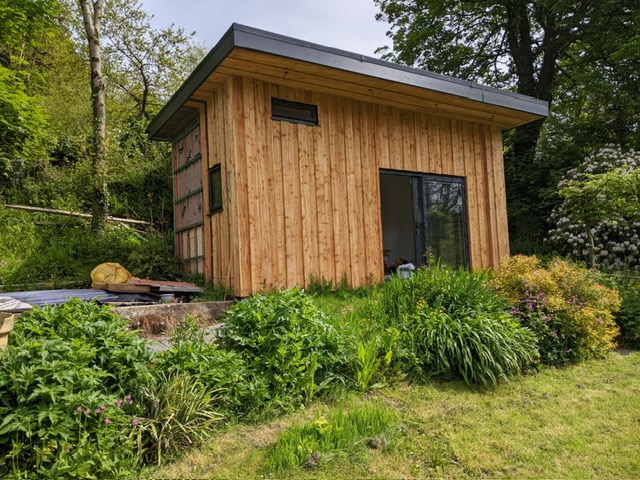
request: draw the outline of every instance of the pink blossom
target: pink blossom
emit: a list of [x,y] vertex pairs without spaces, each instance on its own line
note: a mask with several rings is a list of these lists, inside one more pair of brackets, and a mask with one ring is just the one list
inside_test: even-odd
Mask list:
[[83,407],[79,406],[76,408],[76,412],[80,412],[78,413],[82,412],[82,408]]
[[107,416],[107,419],[106,417],[104,421],[106,421],[104,422],[108,424],[112,422],[110,420]]
[[105,410],[106,408],[104,404],[101,404],[100,407],[101,410]]
[[91,409],[90,408],[86,408],[88,409],[85,409],[84,413],[86,414],[90,414],[91,413]]
[[120,398],[117,403],[117,406],[118,408],[122,406],[123,402],[122,398],[121,400]]
[[133,420],[133,422],[132,422],[134,426],[137,426],[139,423],[139,419],[136,417],[134,417]]

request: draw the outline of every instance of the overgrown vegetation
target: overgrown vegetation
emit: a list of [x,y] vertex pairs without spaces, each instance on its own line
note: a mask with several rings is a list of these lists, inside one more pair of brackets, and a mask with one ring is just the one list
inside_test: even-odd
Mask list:
[[221,339],[225,347],[239,353],[262,388],[252,393],[257,404],[275,412],[289,411],[302,406],[324,390],[344,381],[344,374],[350,361],[348,346],[343,336],[329,323],[325,314],[313,303],[312,299],[299,290],[293,289],[282,293],[267,295],[256,295],[237,304],[228,311],[224,318],[225,324]]
[[[194,446],[208,443],[220,426],[259,422],[307,408],[317,399],[338,404],[352,393],[371,395],[392,388],[424,388],[435,380],[446,391],[459,378],[477,395],[490,396],[515,376],[544,364],[559,365],[606,357],[614,342],[613,313],[621,303],[616,293],[600,284],[600,275],[563,260],[552,260],[544,269],[535,257],[513,257],[495,274],[457,270],[436,264],[420,268],[408,279],[397,277],[385,284],[355,291],[323,292],[311,296],[298,289],[257,295],[234,305],[226,314],[223,328],[203,332],[194,318],[185,317],[172,332],[169,348],[156,354],[108,308],[74,300],[62,306],[33,309],[19,318],[6,351],[0,355],[0,455],[0,474],[10,478],[44,478],[76,475],[84,478],[135,477],[148,465],[164,465]],[[271,442],[259,470],[262,474],[303,475],[356,459],[364,464],[381,455],[398,455],[411,461],[411,475],[453,468],[458,458],[451,447],[451,432],[422,432],[391,406],[378,404],[320,414],[287,430]],[[425,445],[407,450],[410,437],[423,435]],[[625,315],[634,315],[634,300],[630,300]],[[626,332],[636,324],[629,320]]]
[[[32,283],[76,281],[90,283],[90,273],[98,264],[111,261],[121,263],[138,277],[174,278],[178,273],[175,267],[173,252],[173,235],[154,230],[138,232],[124,226],[113,226],[100,235],[93,234],[87,224],[73,219],[60,220],[41,215],[35,218],[45,225],[35,225],[33,217],[25,213],[13,211],[0,206],[0,225],[5,241],[0,241],[0,283],[7,289],[27,288]],[[13,241],[9,243],[7,237],[11,237]]]
[[125,322],[105,309],[76,300],[61,306],[36,309],[22,314],[11,335],[9,348],[0,356],[0,419],[0,476],[7,478],[54,478],[62,476],[89,478],[121,477],[125,478],[133,476],[139,464],[139,452],[143,445],[136,423],[142,412],[139,402],[140,387],[151,380],[148,365],[152,355],[136,333],[125,329]]

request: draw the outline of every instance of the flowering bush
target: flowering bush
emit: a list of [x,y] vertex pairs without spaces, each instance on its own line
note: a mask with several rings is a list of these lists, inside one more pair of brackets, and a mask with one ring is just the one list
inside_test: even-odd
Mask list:
[[[587,260],[591,253],[598,267],[609,270],[616,270],[626,267],[636,269],[640,269],[640,204],[637,198],[640,179],[640,153],[633,150],[624,153],[621,148],[611,145],[601,149],[595,154],[586,158],[578,167],[569,170],[558,185],[560,195],[564,198],[563,203],[552,211],[549,222],[554,227],[548,232],[547,242],[564,255],[575,260]],[[575,193],[582,193],[582,199]],[[618,204],[626,208],[617,208]]]
[[491,284],[495,291],[505,296],[512,303],[512,313],[517,316],[522,324],[536,333],[542,362],[549,364],[555,364],[592,358],[602,357],[615,346],[614,339],[619,332],[612,315],[620,308],[620,298],[617,292],[602,285],[598,273],[581,267],[567,260],[555,259],[545,268],[537,257],[515,256],[504,260],[492,279]]

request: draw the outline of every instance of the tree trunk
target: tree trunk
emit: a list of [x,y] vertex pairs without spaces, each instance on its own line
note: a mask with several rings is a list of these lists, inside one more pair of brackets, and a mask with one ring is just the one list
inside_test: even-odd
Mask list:
[[93,135],[92,172],[93,176],[92,187],[93,192],[92,227],[94,231],[104,230],[107,218],[107,213],[106,154],[106,117],[105,94],[102,70],[100,38],[103,7],[103,0],[78,0],[82,13],[88,44],[90,59],[91,81],[93,112]]

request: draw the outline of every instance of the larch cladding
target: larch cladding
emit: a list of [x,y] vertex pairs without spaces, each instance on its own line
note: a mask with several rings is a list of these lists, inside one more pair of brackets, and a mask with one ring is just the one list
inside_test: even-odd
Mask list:
[[[206,124],[205,168],[221,163],[223,183],[223,210],[205,218],[206,276],[218,283],[229,283],[237,296],[246,296],[265,289],[308,285],[312,278],[331,280],[336,284],[344,278],[354,287],[383,279],[383,255],[380,195],[380,168],[465,177],[466,185],[470,260],[472,268],[479,269],[496,266],[509,250],[501,128],[387,106],[349,98],[288,87],[261,80],[230,75],[207,99],[200,122]],[[271,120],[271,97],[318,105],[319,127]]]

